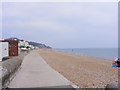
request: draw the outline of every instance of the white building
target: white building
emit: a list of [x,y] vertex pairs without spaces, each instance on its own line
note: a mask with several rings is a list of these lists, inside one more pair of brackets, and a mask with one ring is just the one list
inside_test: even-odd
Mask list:
[[27,49],[34,49],[34,46],[33,45],[29,45],[29,43],[23,40],[22,39],[19,43],[19,48],[20,46],[22,50],[24,47],[25,51]]
[[19,43],[20,48],[21,46],[25,46],[25,41],[23,40],[22,39]]
[[9,56],[9,48],[8,44],[9,46],[8,42],[0,42],[0,61],[2,61],[2,58],[8,56]]
[[25,42],[25,47],[29,47],[29,43],[27,42]]

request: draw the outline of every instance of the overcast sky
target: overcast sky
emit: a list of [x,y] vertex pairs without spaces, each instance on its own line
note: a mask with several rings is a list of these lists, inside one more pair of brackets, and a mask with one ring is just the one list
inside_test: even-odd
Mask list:
[[[26,40],[40,42],[50,46],[54,48],[96,48],[117,47],[118,43],[118,12],[117,1],[116,3],[104,2],[89,2],[69,3],[70,2],[64,3],[49,3],[35,2],[37,3],[29,2],[10,2],[12,3],[5,2],[7,3],[3,3],[2,12],[3,10],[3,23],[2,21],[3,26],[2,31],[3,29],[3,38],[13,37],[17,37]],[[0,22],[1,24],[1,19]]]

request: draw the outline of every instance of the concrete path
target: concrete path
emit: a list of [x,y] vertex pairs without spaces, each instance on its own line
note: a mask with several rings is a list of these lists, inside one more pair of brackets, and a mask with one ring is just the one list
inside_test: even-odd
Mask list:
[[11,82],[9,86],[7,87],[12,88],[32,88],[47,87],[61,87],[62,89],[62,86],[65,86],[63,87],[68,86],[66,87],[71,86],[71,82],[67,80],[67,79],[57,72],[50,67],[37,52],[38,51],[33,50],[35,51],[31,51],[27,56],[26,55],[21,66],[21,68],[14,78]]

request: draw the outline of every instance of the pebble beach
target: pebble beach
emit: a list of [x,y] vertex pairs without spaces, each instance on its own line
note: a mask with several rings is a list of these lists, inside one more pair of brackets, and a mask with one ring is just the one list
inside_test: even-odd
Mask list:
[[78,55],[67,53],[55,51],[51,49],[42,49],[38,50],[38,52],[47,63],[49,65],[55,70],[61,74],[69,80],[76,85],[81,88],[105,88],[106,85],[111,83],[119,81],[118,80],[118,69],[111,67],[112,66],[112,62],[111,60],[107,60],[99,58],[94,58],[94,57]]

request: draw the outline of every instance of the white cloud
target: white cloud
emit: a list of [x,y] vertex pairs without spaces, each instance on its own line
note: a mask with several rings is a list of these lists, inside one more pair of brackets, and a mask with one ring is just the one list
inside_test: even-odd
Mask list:
[[[85,40],[92,40],[97,42],[98,44],[96,45],[100,44],[95,37],[103,35],[101,39],[102,40],[103,39],[110,42],[108,43],[112,45],[110,41],[113,40],[112,43],[114,43],[116,39],[116,33],[113,32],[117,32],[117,13],[117,3],[4,3],[3,13],[4,17],[4,21],[3,26],[6,27],[12,27],[12,29],[15,28],[15,29],[21,27],[25,28],[25,30],[21,30],[24,32],[27,28],[27,31],[31,30],[30,32],[35,34],[40,33],[42,32],[40,31],[45,31],[43,32],[42,33],[45,35],[40,35],[39,37],[47,42],[48,40],[51,44],[51,42],[55,42],[60,43],[58,42],[67,43],[71,43],[71,40],[77,44],[77,39],[80,39],[80,41],[78,45]],[[48,34],[49,32],[51,36],[51,37],[46,36],[45,30]],[[50,32],[54,32],[54,35],[51,35],[53,33]],[[28,37],[28,34],[26,34],[26,37]],[[59,41],[57,40],[58,38],[59,36]],[[109,36],[106,38],[104,37]],[[111,34],[114,33],[113,35]],[[91,36],[92,34],[92,38]]]
[[[113,20],[115,20],[114,16],[116,15],[117,18],[117,12],[116,12],[117,10],[112,12],[110,11],[106,11],[109,10],[110,5],[109,7],[104,7],[104,8],[100,6],[96,8],[97,7],[93,5],[87,5],[83,3],[82,4],[76,3],[75,4],[73,3],[68,4],[64,3],[61,4],[57,3],[50,3],[52,4],[48,3],[49,4],[41,3],[23,3],[23,5],[21,4],[11,4],[13,5],[7,8],[3,8],[4,16],[5,17],[27,18],[31,20],[31,19],[35,19],[34,20],[39,18],[46,19],[51,19],[55,20],[53,19],[64,18],[69,18],[67,19],[76,18],[81,19],[87,21],[89,22],[87,23],[95,23],[97,18],[98,22],[98,23],[103,24],[110,22]],[[117,4],[116,2],[116,7],[112,7],[117,9]],[[103,19],[105,19],[104,21],[103,23]]]

